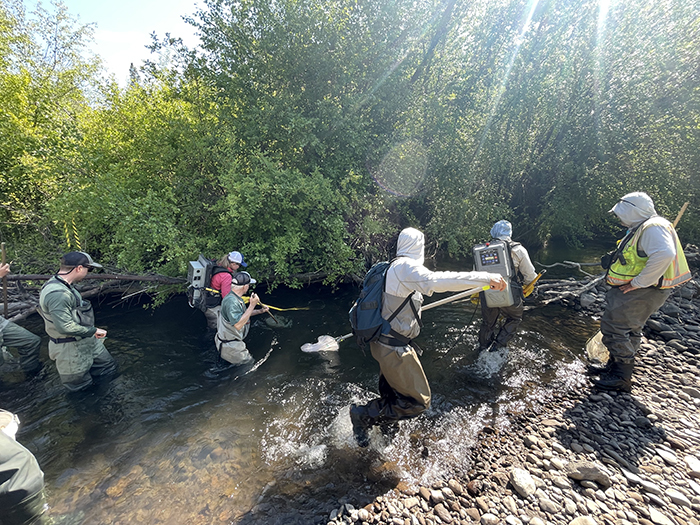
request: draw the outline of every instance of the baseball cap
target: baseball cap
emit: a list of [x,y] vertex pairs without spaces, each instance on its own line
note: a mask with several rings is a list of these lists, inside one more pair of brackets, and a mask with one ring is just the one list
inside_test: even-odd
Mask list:
[[230,262],[237,263],[243,267],[247,267],[247,263],[244,262],[244,260],[243,255],[239,252],[237,251],[233,251],[228,254],[228,258]]
[[237,273],[233,275],[232,280],[233,284],[240,286],[248,285],[252,285],[256,284],[256,280],[252,278],[248,272],[242,271]]
[[61,259],[61,263],[65,266],[70,266],[74,267],[81,266],[93,268],[102,268],[103,266],[93,261],[89,254],[83,252],[75,251],[64,254]]

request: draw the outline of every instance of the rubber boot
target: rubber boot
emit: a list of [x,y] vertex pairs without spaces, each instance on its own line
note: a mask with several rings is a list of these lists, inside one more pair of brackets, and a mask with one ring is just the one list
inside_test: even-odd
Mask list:
[[370,417],[367,409],[365,406],[351,405],[350,410],[350,417],[353,429],[353,435],[359,447],[365,448],[370,444],[369,431],[375,422],[374,418]]
[[634,360],[626,361],[616,360],[607,374],[603,374],[601,378],[593,381],[595,387],[601,390],[627,392],[631,392],[631,380],[634,368]]

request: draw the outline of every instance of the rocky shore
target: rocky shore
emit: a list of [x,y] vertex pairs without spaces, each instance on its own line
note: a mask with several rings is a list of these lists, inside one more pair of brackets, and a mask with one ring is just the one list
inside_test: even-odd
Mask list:
[[[472,452],[471,469],[426,487],[411,488],[400,486],[359,510],[347,504],[331,512],[328,525],[347,523],[401,525],[451,524],[512,525],[542,525],[557,524],[578,525],[613,524],[700,525],[700,357],[700,281],[696,278],[675,292],[660,311],[647,322],[644,342],[637,358],[632,394],[595,392],[585,376],[581,377],[581,388],[553,392],[547,404],[533,407],[523,414],[513,415],[510,426],[504,429],[484,428]],[[569,304],[584,315],[598,315],[603,311],[606,285],[601,285]]]

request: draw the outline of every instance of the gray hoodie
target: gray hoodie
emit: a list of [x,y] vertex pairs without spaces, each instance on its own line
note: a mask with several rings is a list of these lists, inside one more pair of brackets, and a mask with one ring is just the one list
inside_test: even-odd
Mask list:
[[632,286],[638,288],[646,288],[657,284],[660,278],[677,255],[675,232],[671,223],[667,220],[657,215],[652,199],[644,192],[633,192],[623,196],[610,211],[618,217],[624,226],[630,229],[649,221],[639,241],[639,248],[648,256],[648,260],[642,272],[631,281]]
[[[413,228],[406,228],[400,233],[397,245],[397,258],[386,273],[386,285],[382,306],[382,316],[386,319],[399,307],[401,303],[412,291],[416,291],[411,300],[420,316],[420,309],[423,303],[423,295],[431,296],[434,292],[462,291],[472,288],[488,285],[491,280],[499,278],[499,275],[485,272],[433,272],[423,266],[425,241],[423,233]],[[392,328],[397,332],[411,339],[416,338],[421,331],[409,304],[391,322]]]

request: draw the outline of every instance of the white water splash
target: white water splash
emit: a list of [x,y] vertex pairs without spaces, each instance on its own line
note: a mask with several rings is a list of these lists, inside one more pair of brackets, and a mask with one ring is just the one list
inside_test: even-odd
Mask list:
[[483,378],[489,378],[500,372],[508,361],[509,351],[507,348],[501,348],[491,351],[481,351],[475,363],[470,367],[472,372]]

